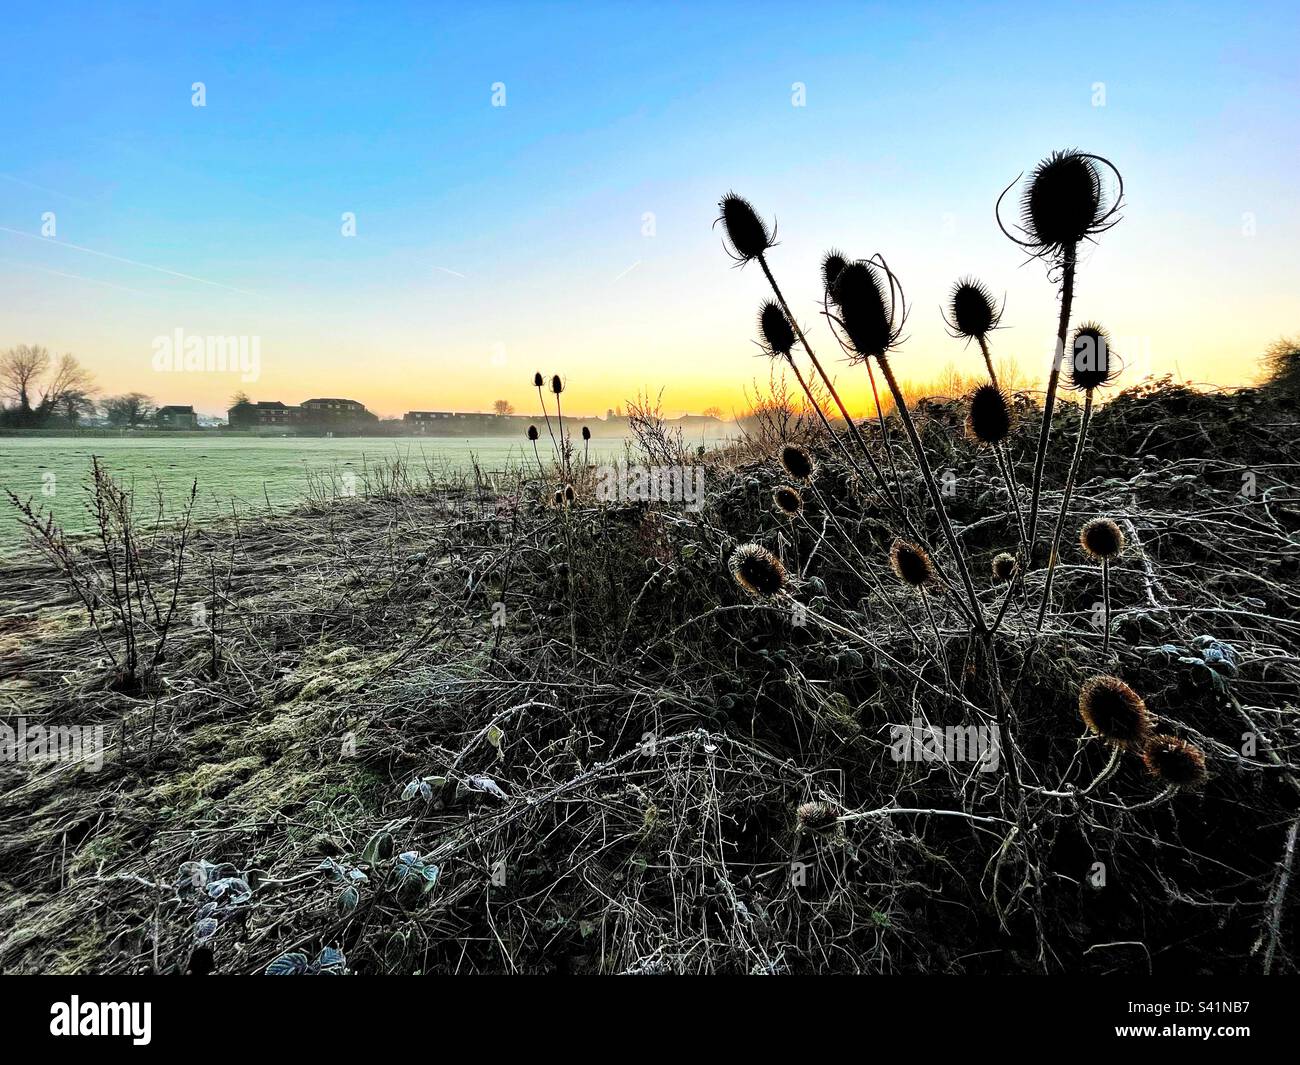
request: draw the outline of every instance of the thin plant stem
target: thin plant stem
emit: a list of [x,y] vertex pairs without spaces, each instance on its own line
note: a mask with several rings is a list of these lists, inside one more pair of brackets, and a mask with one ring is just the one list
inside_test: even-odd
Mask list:
[[1103,618],[1103,654],[1108,653],[1110,632],[1110,602],[1109,559],[1103,559],[1101,565],[1102,574]]
[[1037,521],[1041,496],[1043,475],[1054,407],[1070,317],[1074,287],[1077,245],[1072,243],[1064,248],[1061,304],[1057,334],[1057,342],[1047,388],[1037,447],[1031,493],[1030,513],[1028,526],[1029,558],[1031,562],[1036,542]]
[[1050,545],[1045,582],[1035,631],[1041,630],[1048,609],[1057,563],[1057,554],[1085,445],[1093,407],[1093,389],[1088,389],[1085,394],[1085,401],[1075,448],[1065,485],[1060,508]]
[[991,382],[995,387],[999,387],[997,378],[992,361],[991,355],[987,341],[983,335],[978,338],[979,345],[984,358]]

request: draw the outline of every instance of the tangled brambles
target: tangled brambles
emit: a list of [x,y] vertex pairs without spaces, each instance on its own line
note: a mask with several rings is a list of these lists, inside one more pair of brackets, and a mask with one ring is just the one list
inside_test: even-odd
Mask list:
[[1081,688],[1079,698],[1079,713],[1087,727],[1101,738],[1124,748],[1140,751],[1150,735],[1154,724],[1153,717],[1146,707],[1143,699],[1125,682],[1115,677],[1103,675],[1090,678]]
[[786,444],[782,449],[780,459],[781,464],[786,473],[793,478],[806,482],[812,478],[816,470],[816,460],[808,449],[796,444]]
[[991,567],[993,575],[998,581],[1008,581],[1012,579],[1018,570],[1018,562],[1015,556],[1006,552],[1001,552],[993,558]]
[[810,831],[824,831],[834,826],[842,811],[838,805],[832,802],[821,800],[805,802],[799,805],[796,812],[796,817],[800,829]]
[[776,488],[772,495],[774,506],[780,513],[788,517],[793,517],[799,514],[803,505],[803,499],[801,493],[794,486],[783,485]]
[[991,445],[1000,443],[1010,434],[1013,424],[1012,410],[1005,394],[994,384],[984,384],[975,389],[970,398],[967,411],[966,426],[968,434],[980,443]]
[[788,576],[784,566],[777,557],[761,545],[750,543],[739,546],[732,554],[729,561],[729,569],[736,582],[750,594],[761,597],[774,597],[787,588]]
[[1151,775],[1168,784],[1180,787],[1191,787],[1203,783],[1207,777],[1205,754],[1201,749],[1189,742],[1173,736],[1161,734],[1150,737],[1142,753],[1143,762]]
[[899,538],[895,538],[890,549],[890,565],[901,581],[915,588],[923,587],[935,579],[935,571],[931,560],[927,552],[919,546]]
[[1108,518],[1094,518],[1087,522],[1080,530],[1080,543],[1083,550],[1091,557],[1099,561],[1110,561],[1122,554],[1125,544],[1125,538],[1123,532],[1113,520]]

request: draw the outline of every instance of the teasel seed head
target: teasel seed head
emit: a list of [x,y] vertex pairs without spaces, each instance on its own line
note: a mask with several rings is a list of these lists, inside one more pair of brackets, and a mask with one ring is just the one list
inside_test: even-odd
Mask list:
[[775,244],[774,236],[749,201],[732,192],[727,194],[720,202],[720,220],[723,224],[730,254],[740,263],[745,263],[760,256]]
[[894,341],[882,273],[878,268],[866,262],[856,261],[845,265],[837,276],[834,288],[835,301],[840,311],[839,318],[853,350],[860,358],[882,357]]
[[534,387],[542,388],[544,384],[544,378],[541,372],[535,372],[534,377]]
[[1191,787],[1201,784],[1207,779],[1206,756],[1199,747],[1178,737],[1163,734],[1150,737],[1142,753],[1142,759],[1149,773],[1166,784],[1182,787]]
[[993,558],[991,567],[994,578],[1001,581],[1009,581],[1016,575],[1018,568],[1018,560],[1013,554],[1006,552],[1001,552]]
[[985,285],[975,278],[966,278],[957,282],[951,293],[948,311],[948,324],[955,335],[978,340],[985,338],[998,324],[1001,312],[996,301]]
[[838,805],[832,802],[821,800],[804,802],[798,806],[796,812],[797,821],[800,829],[810,831],[823,831],[834,826],[842,811]]
[[899,538],[895,538],[890,549],[890,564],[895,573],[904,583],[918,589],[933,581],[936,576],[932,562],[928,554],[922,547]]
[[1112,519],[1099,517],[1090,520],[1080,529],[1080,543],[1083,550],[1091,557],[1099,561],[1109,561],[1119,556],[1125,547],[1125,537],[1119,526]]
[[564,495],[563,490],[557,487],[554,491],[552,497],[552,504],[557,508],[563,507],[564,501]]
[[588,426],[584,425],[581,433],[583,441],[589,441],[591,438],[591,431]]
[[538,428],[534,425],[529,425],[527,432],[527,436],[530,441],[536,442],[539,437]]
[[822,266],[822,272],[823,286],[826,297],[833,303],[837,302],[835,295],[835,285],[840,273],[848,263],[846,258],[839,250],[832,249],[823,257]]
[[[1123,179],[1112,163],[1102,157],[1072,149],[1054,152],[1036,166],[1022,192],[1020,228],[1026,239],[1015,237],[998,221],[1005,234],[1036,256],[1055,259],[1067,248],[1093,237],[1112,226],[1123,198]],[[1118,188],[1108,207],[1104,202],[1101,173],[1098,163],[1108,167],[1118,181]],[[1009,185],[999,198],[998,205],[1009,190]]]
[[1106,330],[1095,322],[1089,322],[1082,325],[1075,331],[1072,344],[1072,353],[1067,369],[1068,384],[1075,391],[1086,392],[1108,385],[1119,375],[1118,357],[1112,349],[1109,335]]
[[1092,677],[1081,687],[1079,697],[1079,714],[1090,730],[1103,739],[1127,749],[1141,751],[1152,731],[1154,720],[1141,697],[1125,682],[1113,676],[1103,675]]
[[576,495],[575,491],[572,485],[566,484],[563,490],[563,498],[566,505],[571,504],[575,501]]
[[1000,443],[1008,436],[1013,425],[1013,412],[1006,395],[996,386],[990,383],[977,387],[971,395],[968,406],[966,424],[968,434],[980,443],[992,445]]
[[801,493],[794,486],[783,485],[777,487],[773,492],[772,497],[776,509],[785,516],[792,517],[800,513],[803,506],[803,499]]
[[817,467],[816,459],[808,449],[798,444],[785,444],[782,449],[780,457],[780,463],[788,475],[797,480],[808,482],[813,476]]
[[749,543],[736,548],[729,559],[729,569],[736,582],[750,594],[762,597],[772,597],[782,592],[788,585],[788,575],[781,561],[773,554],[761,545]]
[[795,333],[782,308],[774,301],[768,300],[761,307],[759,317],[759,329],[765,347],[770,354],[789,357],[795,342]]
[[560,376],[557,374],[552,376],[550,384],[550,388],[553,394],[558,395],[562,393],[564,389],[564,384]]

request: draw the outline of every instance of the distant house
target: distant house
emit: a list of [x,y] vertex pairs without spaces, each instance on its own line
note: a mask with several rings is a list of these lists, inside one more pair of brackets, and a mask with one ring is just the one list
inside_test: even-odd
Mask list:
[[350,399],[328,398],[317,398],[304,401],[301,405],[303,420],[308,423],[329,425],[354,423],[377,422],[379,417],[366,409],[362,403]]
[[302,414],[301,408],[287,405],[278,401],[265,401],[254,403],[250,401],[237,404],[228,410],[228,423],[231,428],[285,427],[298,424]]
[[475,436],[480,435],[493,435],[514,431],[516,425],[527,425],[527,419],[515,416],[473,412],[465,413],[438,411],[410,411],[403,416],[403,423],[408,431],[418,434]]
[[158,409],[154,415],[155,424],[160,428],[173,429],[196,429],[198,425],[198,416],[191,405],[166,405]]

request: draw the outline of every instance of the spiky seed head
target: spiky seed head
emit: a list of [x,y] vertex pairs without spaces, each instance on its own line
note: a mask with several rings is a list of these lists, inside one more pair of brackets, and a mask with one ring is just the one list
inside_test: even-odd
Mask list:
[[562,489],[556,488],[552,497],[552,504],[556,507],[562,507],[564,502],[564,497]]
[[984,338],[996,327],[999,317],[996,301],[984,284],[973,277],[958,281],[951,292],[949,311],[950,324],[958,335],[977,340]]
[[862,358],[879,357],[884,355],[893,341],[890,318],[879,269],[867,263],[859,261],[846,264],[838,274],[835,284],[835,300],[840,311],[839,317],[852,349]]
[[1067,368],[1068,382],[1071,388],[1077,391],[1088,391],[1108,385],[1119,375],[1118,357],[1112,349],[1109,335],[1105,329],[1095,322],[1089,322],[1080,326],[1074,333],[1071,357]]
[[1109,518],[1098,517],[1090,520],[1080,529],[1080,543],[1083,550],[1091,557],[1099,561],[1109,561],[1119,556],[1125,548],[1125,536],[1116,522]]
[[1207,780],[1206,756],[1200,748],[1189,742],[1174,736],[1161,734],[1150,737],[1142,754],[1143,762],[1151,775],[1168,784],[1183,787],[1197,786]]
[[794,444],[785,444],[781,450],[780,461],[782,466],[789,476],[798,480],[805,481],[811,479],[816,470],[816,460],[809,450],[800,445]]
[[837,250],[832,249],[824,256],[822,264],[822,273],[823,285],[826,296],[833,302],[837,302],[835,295],[835,286],[839,275],[847,263],[846,257]]
[[777,557],[761,545],[750,543],[739,546],[732,554],[729,561],[729,569],[736,582],[750,594],[762,597],[776,596],[786,588],[788,579],[784,566]]
[[544,384],[544,376],[539,372],[535,372],[534,377],[534,386],[538,388],[542,388]]
[[588,426],[584,425],[582,428],[582,439],[585,441],[589,441],[591,438],[591,431]]
[[551,391],[556,395],[558,395],[562,393],[564,389],[564,384],[560,376],[557,374],[552,376],[550,384]]
[[773,502],[777,510],[784,515],[793,517],[801,511],[803,504],[802,494],[793,486],[783,485],[777,487],[772,494]]
[[796,816],[799,827],[804,830],[811,831],[823,831],[830,828],[834,825],[841,814],[841,808],[833,802],[820,800],[804,802],[797,807]]
[[1101,176],[1094,161],[1075,149],[1054,152],[1036,166],[1024,191],[1021,204],[1022,224],[1032,241],[1044,251],[1055,251],[1083,240],[1103,217]]
[[773,236],[750,202],[733,192],[727,194],[720,202],[720,220],[723,224],[727,240],[732,254],[739,262],[747,262],[759,256],[775,244]]
[[1079,690],[1079,713],[1086,726],[1102,739],[1126,748],[1140,751],[1150,735],[1154,724],[1153,717],[1146,707],[1143,699],[1125,682],[1113,676],[1102,675],[1090,678]]
[[769,352],[774,355],[789,356],[795,342],[795,333],[783,310],[776,302],[768,300],[761,307],[759,317],[759,329],[765,345]]
[[905,583],[915,588],[921,588],[935,579],[935,571],[929,555],[924,549],[917,545],[899,538],[895,538],[890,549],[890,564],[896,575]]
[[528,440],[535,442],[538,440],[539,436],[538,430],[535,425],[529,425],[527,432]]
[[1013,414],[1011,406],[1004,393],[995,385],[989,383],[977,387],[970,396],[966,422],[967,431],[971,437],[983,444],[998,444],[1010,434],[1013,423]]
[[1009,581],[1014,577],[1018,569],[1018,562],[1015,556],[1006,552],[1001,552],[993,558],[991,567],[994,578],[1001,581]]

